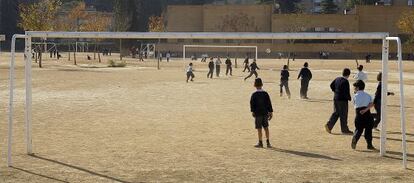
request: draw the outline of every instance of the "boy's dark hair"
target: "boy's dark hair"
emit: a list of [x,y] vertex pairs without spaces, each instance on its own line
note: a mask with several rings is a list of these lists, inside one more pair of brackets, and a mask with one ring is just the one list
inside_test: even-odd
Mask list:
[[255,87],[259,87],[263,86],[263,83],[261,78],[256,78],[254,84]]
[[192,64],[194,63],[189,63],[190,66],[194,65]]
[[344,68],[343,73],[342,71],[342,76],[346,77],[349,76],[351,72],[349,68]]
[[283,68],[283,69],[287,70],[285,69],[288,69],[288,66],[286,65],[284,65]]
[[382,72],[379,72],[377,76],[377,81],[382,81]]
[[353,82],[353,86],[357,88],[359,89],[357,90],[364,90],[365,88],[365,83],[361,80],[357,80],[354,84]]
[[308,67],[309,63],[308,65],[308,62],[305,62],[304,65],[304,67]]
[[359,65],[358,68],[359,71],[362,71],[363,69],[363,65]]

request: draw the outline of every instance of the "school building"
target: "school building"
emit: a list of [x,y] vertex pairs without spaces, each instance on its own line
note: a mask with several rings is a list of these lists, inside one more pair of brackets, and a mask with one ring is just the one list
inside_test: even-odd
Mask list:
[[[257,5],[253,4],[235,5],[178,5],[168,6],[165,16],[166,31],[173,32],[389,32],[391,36],[396,36],[405,37],[396,25],[403,12],[409,12],[414,13],[414,8],[408,4],[411,1],[391,1],[395,4],[383,4],[375,6],[357,6],[345,14],[341,12],[337,14],[319,14],[312,12],[301,14],[283,14],[275,13],[273,5]],[[279,52],[282,53],[294,52],[298,57],[305,57],[307,58],[318,57],[320,52],[328,52],[332,57],[345,58],[363,57],[367,54],[372,54],[375,58],[380,56],[382,41],[378,40],[276,40],[179,40],[170,40],[161,40],[159,47],[161,50],[174,52],[179,55],[182,50],[182,45],[202,44],[227,45],[251,45],[259,47],[259,55],[262,57],[275,57]],[[407,44],[403,46],[405,55],[413,52],[413,46]],[[216,49],[201,49],[204,53],[219,54]],[[395,52],[395,45],[391,44],[391,52]],[[267,49],[273,50],[270,54],[264,52]],[[309,8],[315,8],[312,4]]]

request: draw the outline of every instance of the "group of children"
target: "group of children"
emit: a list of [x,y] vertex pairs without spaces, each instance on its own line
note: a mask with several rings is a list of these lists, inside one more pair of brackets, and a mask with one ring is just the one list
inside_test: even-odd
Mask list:
[[[342,134],[353,134],[351,145],[351,149],[355,149],[358,141],[363,133],[367,143],[367,149],[374,150],[376,149],[372,144],[372,130],[376,129],[381,119],[381,83],[382,73],[380,72],[377,76],[378,84],[374,99],[369,94],[365,92],[365,82],[368,80],[367,75],[363,70],[363,65],[358,65],[358,72],[353,78],[357,81],[353,83],[354,93],[352,99],[355,111],[355,131],[353,132],[349,130],[347,122],[348,110],[348,101],[351,101],[350,91],[350,87],[348,79],[350,75],[350,69],[346,68],[343,70],[342,77],[337,77],[331,84],[331,88],[334,93],[334,111],[331,116],[325,127],[326,131],[330,133],[339,117],[340,118]],[[376,113],[371,114],[370,110],[374,106]],[[388,92],[387,95],[395,95],[391,92]]]
[[[214,62],[214,57],[211,57],[209,62],[208,64],[208,68],[209,70],[207,74],[207,78],[213,78],[214,70],[216,71],[216,77],[220,77],[221,65],[222,64],[221,57],[216,57],[216,59]],[[257,79],[258,75],[258,74],[256,70],[260,70],[256,63],[256,62],[255,58],[252,63],[249,66],[249,57],[246,57],[244,64],[245,67],[243,71],[244,73],[247,68],[249,75],[243,79],[245,80],[249,78],[254,74]],[[232,66],[232,62],[228,56],[225,61],[226,69],[226,76],[228,75],[232,76],[233,75],[232,70],[233,72]],[[190,78],[192,82],[194,77],[193,68],[192,70],[193,63],[189,63],[189,64],[186,70],[187,79],[187,83]]]
[[[365,90],[365,83],[368,79],[366,74],[363,70],[363,65],[358,65],[358,72],[353,78],[357,81],[353,83],[354,93],[354,97],[350,96],[350,87],[348,79],[351,73],[350,69],[346,68],[343,71],[342,76],[335,79],[330,86],[335,95],[333,100],[334,104],[334,111],[325,127],[326,131],[330,133],[336,122],[340,117],[342,134],[353,134],[351,148],[355,149],[358,141],[363,133],[367,142],[367,149],[374,150],[375,148],[372,144],[372,130],[377,127],[380,121],[381,113],[381,73],[377,75],[378,85],[374,100]],[[269,94],[262,89],[263,85],[262,79],[258,77],[257,71],[258,67],[255,60],[249,65],[249,59],[245,58],[244,67],[243,72],[248,71],[251,73],[243,79],[246,80],[254,74],[256,78],[254,82],[254,86],[257,90],[252,95],[250,101],[250,106],[252,115],[255,119],[255,125],[258,135],[258,143],[254,146],[259,148],[263,147],[262,132],[264,128],[266,139],[266,144],[268,148],[272,147],[269,140],[269,121],[272,117],[273,110]],[[307,94],[309,82],[312,78],[312,74],[309,68],[309,64],[305,62],[297,77],[301,80],[301,85],[300,94],[302,99],[308,99]],[[288,65],[284,65],[280,75],[280,96],[283,96],[283,88],[285,88],[287,94],[290,99],[291,95],[288,83],[289,77]],[[352,100],[356,114],[355,119],[355,132],[350,131],[347,124],[348,108],[348,102]],[[209,66],[208,78],[212,78],[214,69],[216,70],[216,76],[219,78],[221,61],[219,56],[214,64],[213,58],[210,59]],[[190,63],[187,69],[187,80],[193,81],[194,76],[193,72],[192,63]],[[231,61],[228,57],[225,62],[226,66],[226,76],[229,72],[232,76]],[[376,114],[371,114],[370,110],[373,106],[376,110]],[[388,95],[393,95],[394,93],[388,91]]]

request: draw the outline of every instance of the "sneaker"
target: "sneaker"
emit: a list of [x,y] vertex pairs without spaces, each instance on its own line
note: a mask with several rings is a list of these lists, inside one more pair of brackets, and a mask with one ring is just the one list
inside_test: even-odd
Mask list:
[[272,145],[269,143],[267,143],[267,148],[272,148]]
[[331,133],[331,128],[330,130],[328,124],[324,124],[326,125],[324,126],[327,133]]
[[284,96],[283,95],[283,93],[280,93],[280,97]]
[[343,134],[349,135],[354,133],[353,132],[349,130],[345,131],[342,131],[342,135]]
[[372,150],[376,150],[376,148],[374,146],[370,145],[369,146],[368,144],[367,149]]
[[291,97],[292,96],[288,95],[288,99],[291,99]]
[[355,150],[356,149],[356,145],[357,143],[355,139],[354,138],[352,139],[351,148]]
[[253,147],[259,148],[263,148],[263,143],[258,143],[258,144]]

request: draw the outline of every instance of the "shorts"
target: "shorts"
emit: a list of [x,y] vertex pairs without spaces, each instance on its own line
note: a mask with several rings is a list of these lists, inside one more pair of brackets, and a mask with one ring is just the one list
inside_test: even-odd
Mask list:
[[268,121],[268,117],[267,115],[264,115],[260,116],[256,116],[255,119],[255,128],[258,129],[267,128],[269,125]]

